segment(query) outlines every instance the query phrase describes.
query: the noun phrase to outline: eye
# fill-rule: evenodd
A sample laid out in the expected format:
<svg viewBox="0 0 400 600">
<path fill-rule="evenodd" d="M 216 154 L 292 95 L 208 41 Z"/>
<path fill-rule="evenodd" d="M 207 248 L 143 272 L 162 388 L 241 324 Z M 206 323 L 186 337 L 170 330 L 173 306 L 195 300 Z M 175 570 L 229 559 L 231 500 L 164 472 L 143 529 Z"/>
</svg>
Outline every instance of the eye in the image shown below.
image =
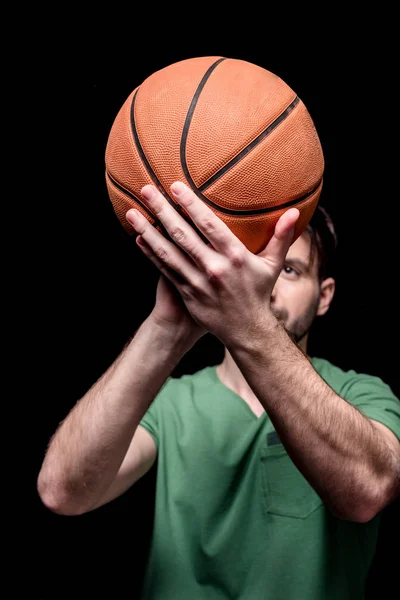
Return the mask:
<svg viewBox="0 0 400 600">
<path fill-rule="evenodd" d="M 287 275 L 299 275 L 298 271 L 297 271 L 292 267 L 288 265 L 284 265 L 284 266 L 282 269 L 283 272 Z"/>
</svg>

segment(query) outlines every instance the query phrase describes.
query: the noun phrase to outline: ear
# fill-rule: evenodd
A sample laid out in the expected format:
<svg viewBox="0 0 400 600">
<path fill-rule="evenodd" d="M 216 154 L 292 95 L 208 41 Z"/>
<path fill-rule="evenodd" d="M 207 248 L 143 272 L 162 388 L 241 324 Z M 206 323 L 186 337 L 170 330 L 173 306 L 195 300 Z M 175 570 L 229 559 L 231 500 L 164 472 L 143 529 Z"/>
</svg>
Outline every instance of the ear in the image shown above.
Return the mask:
<svg viewBox="0 0 400 600">
<path fill-rule="evenodd" d="M 331 277 L 330 277 L 323 280 L 320 286 L 320 299 L 317 312 L 317 316 L 321 316 L 325 314 L 328 310 L 335 292 L 335 280 Z"/>
</svg>

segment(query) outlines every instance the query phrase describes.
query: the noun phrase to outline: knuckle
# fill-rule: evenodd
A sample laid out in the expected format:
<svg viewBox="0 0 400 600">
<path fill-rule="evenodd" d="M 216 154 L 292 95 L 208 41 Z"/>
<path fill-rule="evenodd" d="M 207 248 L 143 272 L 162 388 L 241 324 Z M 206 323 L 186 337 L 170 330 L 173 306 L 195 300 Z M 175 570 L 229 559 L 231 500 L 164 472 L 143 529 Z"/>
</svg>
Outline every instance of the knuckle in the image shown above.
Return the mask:
<svg viewBox="0 0 400 600">
<path fill-rule="evenodd" d="M 194 293 L 198 294 L 204 290 L 204 283 L 202 278 L 196 278 L 198 279 L 193 279 L 191 286 L 192 286 L 193 292 L 196 292 Z"/>
<path fill-rule="evenodd" d="M 224 277 L 226 269 L 222 265 L 218 264 L 213 264 L 215 265 L 210 265 L 207 270 L 207 279 L 212 283 L 218 283 L 222 281 Z"/>
<path fill-rule="evenodd" d="M 163 262 L 167 262 L 168 256 L 168 255 L 166 251 L 163 247 L 159 246 L 161 247 L 157 247 L 154 251 L 156 257 Z"/>
<path fill-rule="evenodd" d="M 178 243 L 182 242 L 186 239 L 186 235 L 182 228 L 179 226 L 175 226 L 170 230 L 170 235 L 173 240 Z"/>
<path fill-rule="evenodd" d="M 199 249 L 197 246 L 193 246 L 193 247 L 187 250 L 188 255 L 192 258 L 193 261 L 197 262 L 200 258 L 200 254 Z"/>
<path fill-rule="evenodd" d="M 245 254 L 241 248 L 232 248 L 229 253 L 229 258 L 231 265 L 235 267 L 239 267 L 243 266 Z"/>
<path fill-rule="evenodd" d="M 211 235 L 215 232 L 215 224 L 211 219 L 207 218 L 203 221 L 202 226 L 203 230 L 206 236 Z"/>
</svg>

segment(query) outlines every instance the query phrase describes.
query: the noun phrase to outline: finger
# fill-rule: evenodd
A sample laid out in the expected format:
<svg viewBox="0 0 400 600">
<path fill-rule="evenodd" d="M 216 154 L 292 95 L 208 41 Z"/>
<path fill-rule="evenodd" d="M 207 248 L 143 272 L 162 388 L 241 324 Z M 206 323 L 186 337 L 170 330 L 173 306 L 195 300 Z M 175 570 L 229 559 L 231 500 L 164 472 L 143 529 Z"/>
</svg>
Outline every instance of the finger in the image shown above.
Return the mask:
<svg viewBox="0 0 400 600">
<path fill-rule="evenodd" d="M 157 260 L 167 268 L 171 269 L 180 275 L 182 279 L 190 284 L 198 278 L 198 271 L 195 265 L 190 261 L 189 257 L 185 256 L 172 242 L 168 240 L 154 227 L 149 222 L 141 213 L 134 209 L 130 209 L 126 214 L 127 219 L 135 230 L 144 240 Z"/>
<path fill-rule="evenodd" d="M 158 269 L 168 280 L 172 282 L 174 286 L 178 289 L 181 284 L 185 283 L 178 273 L 174 273 L 172 270 L 167 267 L 155 256 L 150 247 L 145 241 L 141 235 L 138 235 L 136 239 L 136 243 L 142 251 L 144 255 L 150 259 L 155 265 Z"/>
<path fill-rule="evenodd" d="M 266 247 L 259 255 L 273 264 L 279 267 L 285 258 L 292 241 L 294 232 L 294 227 L 300 215 L 300 211 L 296 208 L 290 208 L 281 215 L 275 226 L 274 234 L 269 241 Z"/>
<path fill-rule="evenodd" d="M 211 254 L 215 255 L 215 251 L 202 240 L 191 224 L 189 217 L 187 222 L 163 196 L 155 186 L 147 185 L 142 188 L 142 196 L 151 211 L 162 224 L 172 241 L 178 246 L 203 270 L 205 270 L 210 261 Z"/>
<path fill-rule="evenodd" d="M 217 251 L 229 257 L 232 248 L 245 248 L 244 244 L 238 239 L 224 222 L 188 187 L 183 182 L 177 181 L 171 185 L 171 191 L 174 197 L 181 206 L 183 206 L 197 227 Z"/>
</svg>

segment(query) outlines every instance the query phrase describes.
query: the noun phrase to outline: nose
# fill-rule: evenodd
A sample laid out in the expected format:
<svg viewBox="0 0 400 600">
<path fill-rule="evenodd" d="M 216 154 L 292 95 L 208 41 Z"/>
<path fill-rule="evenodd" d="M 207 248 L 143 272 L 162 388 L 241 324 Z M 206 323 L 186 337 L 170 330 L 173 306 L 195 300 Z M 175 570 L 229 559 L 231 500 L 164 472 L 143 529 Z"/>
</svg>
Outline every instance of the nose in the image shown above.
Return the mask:
<svg viewBox="0 0 400 600">
<path fill-rule="evenodd" d="M 278 287 L 277 282 L 276 282 L 273 288 L 270 299 L 271 305 L 272 305 L 276 302 L 277 296 Z"/>
</svg>

